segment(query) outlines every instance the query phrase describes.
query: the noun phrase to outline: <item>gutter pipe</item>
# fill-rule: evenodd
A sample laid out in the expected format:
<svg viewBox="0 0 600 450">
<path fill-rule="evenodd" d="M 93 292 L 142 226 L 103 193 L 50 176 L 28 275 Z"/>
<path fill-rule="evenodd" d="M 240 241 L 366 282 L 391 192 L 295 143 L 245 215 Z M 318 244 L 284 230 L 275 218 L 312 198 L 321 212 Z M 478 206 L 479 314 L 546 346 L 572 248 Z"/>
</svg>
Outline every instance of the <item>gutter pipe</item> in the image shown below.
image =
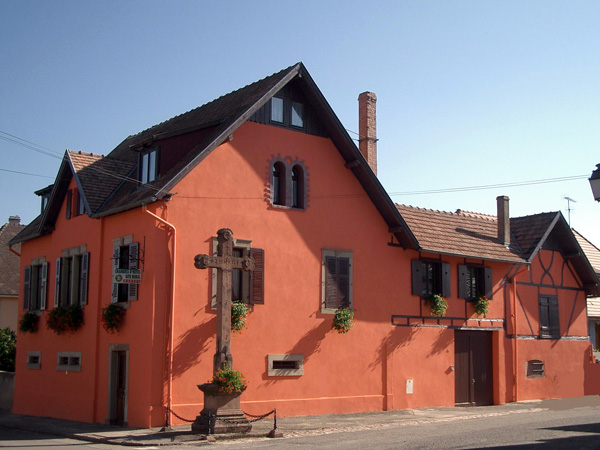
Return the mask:
<svg viewBox="0 0 600 450">
<path fill-rule="evenodd" d="M 174 322 L 175 296 L 176 257 L 176 227 L 147 209 L 147 205 L 143 204 L 143 211 L 150 215 L 173 231 L 173 245 L 171 283 L 170 308 L 169 331 L 169 345 L 167 369 L 167 402 L 166 427 L 169 427 L 171 423 L 172 405 L 172 384 L 173 378 L 172 374 L 173 360 L 173 354 L 174 336 L 173 338 Z"/>
</svg>

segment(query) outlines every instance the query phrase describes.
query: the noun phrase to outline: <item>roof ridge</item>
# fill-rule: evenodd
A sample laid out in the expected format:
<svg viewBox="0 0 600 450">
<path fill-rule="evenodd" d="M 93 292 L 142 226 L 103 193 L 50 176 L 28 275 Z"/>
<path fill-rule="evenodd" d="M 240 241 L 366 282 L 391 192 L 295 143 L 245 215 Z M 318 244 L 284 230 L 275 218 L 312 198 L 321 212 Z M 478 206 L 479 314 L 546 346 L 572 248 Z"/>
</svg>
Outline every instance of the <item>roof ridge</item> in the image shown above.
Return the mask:
<svg viewBox="0 0 600 450">
<path fill-rule="evenodd" d="M 495 215 L 489 214 L 470 211 L 459 209 L 457 209 L 455 213 L 457 215 L 468 217 L 477 218 L 494 221 L 497 221 L 497 216 Z"/>
<path fill-rule="evenodd" d="M 454 216 L 481 219 L 493 221 L 497 220 L 497 216 L 487 214 L 467 211 L 458 209 L 454 212 L 450 211 L 446 211 L 420 207 L 411 205 L 407 205 L 395 203 L 396 207 L 402 207 L 409 208 L 415 210 L 423 211 Z"/>
<path fill-rule="evenodd" d="M 268 78 L 273 77 L 290 70 L 295 67 L 302 63 L 299 62 L 277 72 L 275 72 L 262 78 L 237 89 L 233 90 L 203 104 L 158 123 L 151 126 L 134 134 L 127 136 L 125 140 L 129 139 L 134 138 L 143 134 L 154 128 L 176 119 L 192 112 L 206 107 L 211 104 L 216 102 L 230 95 L 232 95 L 251 86 L 262 82 Z"/>
<path fill-rule="evenodd" d="M 67 148 L 68 149 L 66 149 L 69 154 L 73 154 L 77 155 L 88 156 L 94 157 L 103 158 L 106 156 L 102 154 L 97 154 L 80 151 L 71 150 Z"/>
</svg>

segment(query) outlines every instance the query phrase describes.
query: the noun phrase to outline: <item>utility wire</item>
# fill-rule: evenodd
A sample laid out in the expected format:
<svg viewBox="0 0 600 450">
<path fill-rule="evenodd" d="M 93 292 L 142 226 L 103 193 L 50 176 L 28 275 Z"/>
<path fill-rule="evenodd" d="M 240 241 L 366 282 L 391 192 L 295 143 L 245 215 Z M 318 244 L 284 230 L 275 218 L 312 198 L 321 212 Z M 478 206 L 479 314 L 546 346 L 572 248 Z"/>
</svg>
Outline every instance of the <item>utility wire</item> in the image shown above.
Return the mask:
<svg viewBox="0 0 600 450">
<path fill-rule="evenodd" d="M 39 145 L 26 140 L 5 132 L 0 131 L 0 139 L 17 144 L 30 149 L 39 153 L 58 159 L 62 159 L 62 153 L 51 150 Z"/>
<path fill-rule="evenodd" d="M 0 171 L 18 174 L 33 176 L 53 179 L 54 177 L 49 176 L 45 175 L 35 174 L 31 173 L 23 172 L 0 168 Z"/>
</svg>

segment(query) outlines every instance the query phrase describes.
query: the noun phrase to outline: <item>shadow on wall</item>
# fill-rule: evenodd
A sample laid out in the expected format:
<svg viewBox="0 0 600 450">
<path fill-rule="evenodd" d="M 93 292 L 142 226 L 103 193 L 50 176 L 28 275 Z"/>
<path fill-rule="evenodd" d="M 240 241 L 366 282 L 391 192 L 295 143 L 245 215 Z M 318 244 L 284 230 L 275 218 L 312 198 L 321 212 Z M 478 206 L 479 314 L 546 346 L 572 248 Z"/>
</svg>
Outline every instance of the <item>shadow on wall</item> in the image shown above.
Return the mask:
<svg viewBox="0 0 600 450">
<path fill-rule="evenodd" d="M 375 369 L 383 363 L 381 362 L 386 360 L 388 354 L 392 354 L 397 349 L 406 346 L 414 339 L 418 331 L 418 327 L 394 327 L 381 341 L 375 354 L 373 359 L 369 365 L 368 368 L 372 370 Z"/>
<path fill-rule="evenodd" d="M 451 329 L 445 329 L 440 332 L 435 340 L 432 345 L 427 357 L 432 357 L 449 349 L 454 340 L 454 331 Z"/>
<path fill-rule="evenodd" d="M 201 354 L 206 352 L 208 345 L 208 340 L 214 336 L 214 330 L 216 330 L 216 317 L 212 317 L 210 320 L 188 330 L 180 336 L 179 342 L 174 349 L 173 360 L 173 377 L 177 378 L 184 374 L 189 369 L 198 364 L 198 359 Z M 212 368 L 212 357 L 209 362 Z"/>
</svg>

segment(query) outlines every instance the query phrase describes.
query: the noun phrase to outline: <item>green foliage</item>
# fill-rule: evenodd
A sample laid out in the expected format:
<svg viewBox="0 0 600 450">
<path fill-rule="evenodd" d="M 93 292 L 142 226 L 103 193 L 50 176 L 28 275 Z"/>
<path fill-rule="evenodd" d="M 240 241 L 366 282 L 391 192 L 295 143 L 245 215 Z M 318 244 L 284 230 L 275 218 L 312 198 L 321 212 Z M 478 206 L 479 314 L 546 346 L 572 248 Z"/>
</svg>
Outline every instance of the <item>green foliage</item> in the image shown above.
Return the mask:
<svg viewBox="0 0 600 450">
<path fill-rule="evenodd" d="M 5 329 L 0 329 L 0 371 L 14 372 L 15 368 L 16 342 L 16 336 L 15 332 L 8 328 L 3 328 Z"/>
<path fill-rule="evenodd" d="M 108 332 L 112 334 L 118 332 L 125 318 L 126 312 L 127 310 L 113 303 L 106 307 L 101 309 L 101 319 L 104 329 Z"/>
<path fill-rule="evenodd" d="M 429 308 L 432 315 L 441 317 L 445 316 L 447 310 L 448 304 L 446 300 L 439 294 L 433 294 L 428 297 L 424 300 Z"/>
<path fill-rule="evenodd" d="M 83 308 L 78 305 L 70 305 L 68 306 L 59 306 L 48 311 L 47 318 L 47 327 L 52 330 L 58 335 L 59 335 L 66 331 L 73 333 L 81 327 L 84 323 L 83 314 Z"/>
<path fill-rule="evenodd" d="M 220 392 L 229 393 L 242 393 L 247 387 L 247 381 L 241 372 L 228 368 L 219 371 L 213 376 L 212 383 L 217 384 Z"/>
<path fill-rule="evenodd" d="M 339 333 L 347 333 L 354 325 L 354 312 L 348 308 L 340 308 L 335 311 L 334 315 L 332 328 Z"/>
<path fill-rule="evenodd" d="M 34 333 L 38 331 L 39 320 L 40 316 L 33 312 L 26 312 L 19 321 L 19 330 L 23 333 Z"/>
<path fill-rule="evenodd" d="M 486 317 L 488 312 L 489 312 L 489 300 L 484 296 L 480 296 L 474 301 L 473 305 L 475 312 L 478 316 L 481 316 Z"/>
<path fill-rule="evenodd" d="M 249 315 L 249 310 L 248 306 L 244 303 L 239 301 L 233 301 L 231 307 L 231 330 L 235 333 L 240 333 L 247 327 L 246 320 L 248 313 Z"/>
</svg>

